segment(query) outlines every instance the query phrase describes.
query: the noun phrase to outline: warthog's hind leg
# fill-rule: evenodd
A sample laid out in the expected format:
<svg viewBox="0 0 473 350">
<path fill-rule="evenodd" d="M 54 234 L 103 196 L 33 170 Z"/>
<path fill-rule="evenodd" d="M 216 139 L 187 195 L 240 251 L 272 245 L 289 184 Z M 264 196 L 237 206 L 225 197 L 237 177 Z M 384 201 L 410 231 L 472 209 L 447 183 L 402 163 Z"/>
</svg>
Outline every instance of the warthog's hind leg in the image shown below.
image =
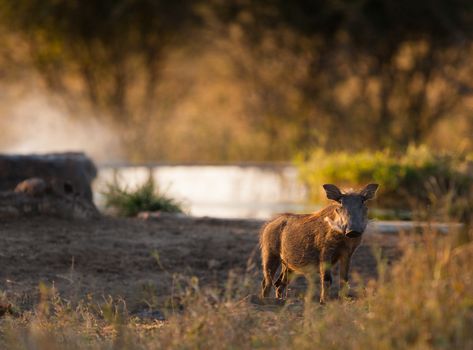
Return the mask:
<svg viewBox="0 0 473 350">
<path fill-rule="evenodd" d="M 289 282 L 289 276 L 291 272 L 287 266 L 286 264 L 282 263 L 281 270 L 281 272 L 278 279 L 275 283 L 274 285 L 276 289 L 276 297 L 281 299 L 284 298 L 287 298 L 287 286 Z M 284 296 L 285 297 L 283 297 L 284 291 L 286 292 Z"/>
<path fill-rule="evenodd" d="M 276 255 L 267 254 L 263 254 L 262 258 L 263 270 L 263 275 L 264 275 L 262 283 L 261 297 L 265 298 L 269 296 L 270 291 L 273 284 L 273 278 L 281 262 L 280 257 Z"/>
</svg>

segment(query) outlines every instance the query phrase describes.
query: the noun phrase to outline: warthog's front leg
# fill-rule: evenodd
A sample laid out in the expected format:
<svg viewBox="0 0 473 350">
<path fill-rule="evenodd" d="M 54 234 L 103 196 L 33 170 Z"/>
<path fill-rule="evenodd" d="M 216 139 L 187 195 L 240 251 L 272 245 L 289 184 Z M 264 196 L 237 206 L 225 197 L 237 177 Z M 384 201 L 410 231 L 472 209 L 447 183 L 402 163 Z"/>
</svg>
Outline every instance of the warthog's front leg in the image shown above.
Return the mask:
<svg viewBox="0 0 473 350">
<path fill-rule="evenodd" d="M 340 258 L 339 273 L 340 278 L 339 279 L 339 295 L 343 296 L 347 294 L 349 289 L 349 272 L 352 253 L 346 252 L 342 254 L 341 254 Z"/>
<path fill-rule="evenodd" d="M 319 264 L 320 272 L 321 291 L 320 294 L 320 303 L 323 304 L 326 302 L 328 293 L 332 282 L 331 271 L 330 272 L 331 266 L 330 259 L 321 259 Z"/>
</svg>

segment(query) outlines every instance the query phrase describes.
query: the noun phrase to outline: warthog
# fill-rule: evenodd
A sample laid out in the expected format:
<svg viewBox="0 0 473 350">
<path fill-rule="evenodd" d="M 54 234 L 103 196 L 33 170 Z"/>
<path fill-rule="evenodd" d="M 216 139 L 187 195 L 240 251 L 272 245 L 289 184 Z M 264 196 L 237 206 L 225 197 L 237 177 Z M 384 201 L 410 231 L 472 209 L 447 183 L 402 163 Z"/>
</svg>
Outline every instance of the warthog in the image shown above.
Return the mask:
<svg viewBox="0 0 473 350">
<path fill-rule="evenodd" d="M 49 186 L 46 182 L 46 181 L 41 178 L 30 178 L 21 182 L 15 187 L 14 191 L 17 193 L 23 193 L 31 196 L 38 197 L 44 195 L 49 188 Z"/>
<path fill-rule="evenodd" d="M 369 184 L 362 190 L 358 192 L 350 191 L 343 194 L 336 185 L 324 184 L 324 188 L 328 199 L 337 202 L 315 213 L 309 214 L 282 214 L 265 224 L 261 231 L 260 242 L 264 278 L 262 282 L 261 297 L 268 297 L 273 284 L 276 290 L 276 298 L 282 298 L 291 273 L 303 274 L 312 285 L 317 270 L 320 274 L 321 286 L 320 302 L 325 303 L 327 296 L 327 292 L 332 282 L 331 267 L 340 261 L 340 290 L 348 285 L 348 274 L 352 255 L 360 243 L 368 222 L 366 201 L 374 197 L 379 184 Z M 280 265 L 281 271 L 279 278 L 273 283 L 273 278 Z"/>
<path fill-rule="evenodd" d="M 52 179 L 46 180 L 42 178 L 34 177 L 25 180 L 21 182 L 15 187 L 14 192 L 19 193 L 23 193 L 35 197 L 39 197 L 43 196 L 47 194 L 66 195 L 73 195 L 74 191 L 73 187 L 71 183 L 67 181 L 63 181 L 56 179 Z"/>
</svg>

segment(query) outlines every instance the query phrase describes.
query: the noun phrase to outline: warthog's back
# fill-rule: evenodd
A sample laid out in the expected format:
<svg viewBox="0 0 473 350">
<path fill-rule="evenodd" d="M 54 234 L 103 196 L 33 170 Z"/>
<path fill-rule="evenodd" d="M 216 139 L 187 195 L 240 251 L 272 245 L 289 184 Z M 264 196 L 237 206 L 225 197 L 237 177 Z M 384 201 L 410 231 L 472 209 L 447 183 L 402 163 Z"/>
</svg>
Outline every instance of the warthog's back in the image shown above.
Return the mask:
<svg viewBox="0 0 473 350">
<path fill-rule="evenodd" d="M 333 212 L 339 205 L 333 204 L 313 214 L 281 214 L 266 224 L 263 228 L 261 233 L 260 242 L 262 250 L 266 250 L 272 254 L 280 256 L 283 262 L 287 264 L 290 268 L 296 271 L 302 270 L 304 266 L 318 261 L 319 253 L 317 249 L 313 249 L 319 244 L 323 244 L 330 232 L 330 228 L 325 220 L 325 217 L 331 217 Z"/>
<path fill-rule="evenodd" d="M 283 262 L 285 262 L 290 269 L 303 274 L 309 264 L 312 269 L 319 261 L 320 250 L 326 245 L 328 240 L 331 240 L 333 235 L 329 226 L 325 219 L 327 217 L 332 217 L 334 211 L 339 205 L 331 205 L 314 214 L 304 215 L 295 215 L 289 218 L 285 227 L 281 234 L 281 246 L 280 255 Z"/>
</svg>

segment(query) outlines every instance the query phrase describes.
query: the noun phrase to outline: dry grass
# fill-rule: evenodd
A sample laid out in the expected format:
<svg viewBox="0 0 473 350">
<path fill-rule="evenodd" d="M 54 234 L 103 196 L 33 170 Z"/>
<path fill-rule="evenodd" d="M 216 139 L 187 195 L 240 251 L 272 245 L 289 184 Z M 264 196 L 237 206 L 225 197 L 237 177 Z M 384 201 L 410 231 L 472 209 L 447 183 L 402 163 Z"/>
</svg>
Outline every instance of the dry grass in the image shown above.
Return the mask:
<svg viewBox="0 0 473 350">
<path fill-rule="evenodd" d="M 41 286 L 41 300 L 33 310 L 20 312 L 3 317 L 0 322 L 1 348 L 18 349 L 173 349 L 214 349 L 287 348 L 308 349 L 469 349 L 473 348 L 473 276 L 470 269 L 473 264 L 473 242 L 471 231 L 463 236 L 443 238 L 430 232 L 405 242 L 403 258 L 389 270 L 380 260 L 379 279 L 357 287 L 358 299 L 333 301 L 322 307 L 315 303 L 304 304 L 297 300 L 289 302 L 284 307 L 254 305 L 246 296 L 252 277 L 245 280 L 241 286 L 237 286 L 231 277 L 225 291 L 207 289 L 201 290 L 196 279 L 191 280 L 184 286 L 167 314 L 167 321 L 145 320 L 129 315 L 124 300 L 104 300 L 101 304 L 88 300 L 73 302 L 61 299 L 53 289 Z"/>
</svg>

